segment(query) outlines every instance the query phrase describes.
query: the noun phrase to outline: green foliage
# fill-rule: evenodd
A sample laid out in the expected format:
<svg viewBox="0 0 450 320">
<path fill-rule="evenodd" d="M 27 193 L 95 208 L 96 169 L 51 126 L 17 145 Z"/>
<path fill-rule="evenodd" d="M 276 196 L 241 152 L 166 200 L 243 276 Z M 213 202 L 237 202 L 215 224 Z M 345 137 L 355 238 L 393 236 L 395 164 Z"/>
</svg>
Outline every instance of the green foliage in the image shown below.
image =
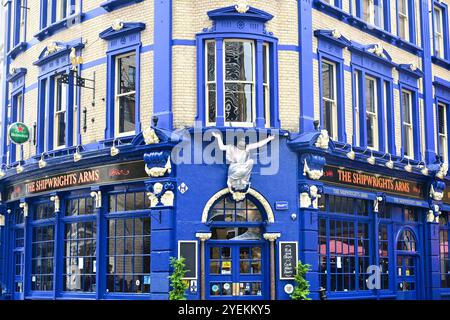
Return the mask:
<svg viewBox="0 0 450 320">
<path fill-rule="evenodd" d="M 303 264 L 300 260 L 296 267 L 296 273 L 294 281 L 295 281 L 296 285 L 293 292 L 290 296 L 292 300 L 310 300 L 312 299 L 308 297 L 310 293 L 309 287 L 310 287 L 309 283 L 305 278 L 306 273 L 311 270 L 310 269 L 311 265 L 307 264 Z"/>
<path fill-rule="evenodd" d="M 185 258 L 182 257 L 177 259 L 178 258 L 170 257 L 170 264 L 173 269 L 173 273 L 169 277 L 171 289 L 169 293 L 169 300 L 186 300 L 186 290 L 189 284 L 182 279 L 185 275 L 188 270 L 185 269 Z"/>
</svg>

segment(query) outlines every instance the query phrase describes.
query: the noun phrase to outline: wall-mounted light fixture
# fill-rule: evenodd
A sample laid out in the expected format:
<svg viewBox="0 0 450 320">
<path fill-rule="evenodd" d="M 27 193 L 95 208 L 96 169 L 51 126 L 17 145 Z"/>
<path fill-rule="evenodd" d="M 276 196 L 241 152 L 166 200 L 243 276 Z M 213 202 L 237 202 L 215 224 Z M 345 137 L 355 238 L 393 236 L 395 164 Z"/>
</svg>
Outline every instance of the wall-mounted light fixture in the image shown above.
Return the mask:
<svg viewBox="0 0 450 320">
<path fill-rule="evenodd" d="M 18 166 L 16 168 L 16 172 L 19 174 L 23 172 L 24 170 L 24 168 L 21 164 L 22 159 L 21 161 L 20 159 Z"/>
<path fill-rule="evenodd" d="M 421 170 L 420 171 L 423 175 L 428 176 L 429 174 L 429 169 L 427 167 L 425 162 L 422 161 L 418 163 L 417 168 Z M 421 165 L 422 164 L 424 165 Z"/>
<path fill-rule="evenodd" d="M 81 160 L 83 156 L 82 155 L 79 150 L 80 146 L 77 146 L 76 148 L 76 152 L 74 154 L 74 159 L 73 157 L 74 162 L 77 162 Z"/>
<path fill-rule="evenodd" d="M 38 163 L 39 168 L 43 168 L 47 166 L 47 162 L 45 161 L 44 152 L 43 154 L 42 152 L 41 157 Z"/>
<path fill-rule="evenodd" d="M 386 167 L 390 169 L 393 169 L 394 167 L 394 162 L 392 161 L 392 157 L 390 153 L 386 153 L 380 158 L 384 158 L 387 155 L 389 155 L 389 159 L 385 164 Z"/>
<path fill-rule="evenodd" d="M 113 157 L 119 154 L 120 152 L 120 151 L 116 146 L 116 139 L 114 139 L 113 142 L 113 144 L 110 150 L 110 155 Z"/>
<path fill-rule="evenodd" d="M 407 162 L 408 162 L 405 166 L 405 168 L 404 166 L 405 171 L 410 172 L 412 172 L 413 169 L 410 163 L 410 161 L 408 158 Z"/>
</svg>

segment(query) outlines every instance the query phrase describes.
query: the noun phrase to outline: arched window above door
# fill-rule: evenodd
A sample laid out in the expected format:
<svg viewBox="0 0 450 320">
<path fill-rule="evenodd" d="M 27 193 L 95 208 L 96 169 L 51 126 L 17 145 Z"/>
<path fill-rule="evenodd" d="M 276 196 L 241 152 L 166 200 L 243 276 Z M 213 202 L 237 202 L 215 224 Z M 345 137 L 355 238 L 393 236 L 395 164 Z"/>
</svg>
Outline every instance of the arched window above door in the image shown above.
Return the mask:
<svg viewBox="0 0 450 320">
<path fill-rule="evenodd" d="M 404 229 L 399 236 L 397 242 L 397 250 L 413 252 L 417 251 L 416 239 L 412 231 L 408 229 Z"/>
<path fill-rule="evenodd" d="M 218 199 L 210 209 L 208 215 L 207 223 L 211 225 L 211 230 L 212 234 L 211 239 L 216 240 L 262 240 L 262 225 L 265 218 L 263 218 L 263 214 L 253 200 L 248 197 L 242 201 L 237 202 L 233 199 L 231 194 L 228 193 Z"/>
<path fill-rule="evenodd" d="M 247 198 L 242 201 L 238 202 L 234 201 L 230 193 L 228 195 L 221 198 L 217 201 L 211 209 L 208 218 L 208 222 L 212 223 L 217 222 L 257 222 L 261 223 L 263 220 L 261 212 L 253 201 Z"/>
</svg>

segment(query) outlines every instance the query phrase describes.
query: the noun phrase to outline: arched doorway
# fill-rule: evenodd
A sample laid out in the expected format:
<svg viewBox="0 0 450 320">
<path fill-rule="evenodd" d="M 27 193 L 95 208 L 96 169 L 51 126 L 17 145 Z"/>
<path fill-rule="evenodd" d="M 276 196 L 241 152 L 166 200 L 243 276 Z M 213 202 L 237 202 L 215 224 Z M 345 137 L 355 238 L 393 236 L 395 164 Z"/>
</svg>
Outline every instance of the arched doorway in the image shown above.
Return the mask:
<svg viewBox="0 0 450 320">
<path fill-rule="evenodd" d="M 408 228 L 403 228 L 399 233 L 397 239 L 397 250 L 396 273 L 396 278 L 398 298 L 406 300 L 414 300 L 418 298 L 417 294 L 419 283 L 418 279 L 420 268 L 418 248 L 417 238 L 412 230 Z"/>
<path fill-rule="evenodd" d="M 268 250 L 267 241 L 263 240 L 264 225 L 267 220 L 267 216 L 260 203 L 253 197 L 249 195 L 242 201 L 236 202 L 229 193 L 219 197 L 209 209 L 206 223 L 211 229 L 211 239 L 206 243 L 205 258 L 206 270 L 205 288 L 207 299 L 266 299 L 269 290 L 268 277 Z"/>
</svg>

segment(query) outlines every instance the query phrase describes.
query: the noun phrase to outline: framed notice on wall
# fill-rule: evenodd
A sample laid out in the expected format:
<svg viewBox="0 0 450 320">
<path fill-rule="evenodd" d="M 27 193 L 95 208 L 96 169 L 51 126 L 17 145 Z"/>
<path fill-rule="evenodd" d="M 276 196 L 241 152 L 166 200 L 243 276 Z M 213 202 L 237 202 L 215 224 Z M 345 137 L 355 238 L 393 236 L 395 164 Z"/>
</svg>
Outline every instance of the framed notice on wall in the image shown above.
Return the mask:
<svg viewBox="0 0 450 320">
<path fill-rule="evenodd" d="M 296 272 L 295 268 L 296 268 L 298 260 L 298 242 L 292 241 L 293 242 L 285 241 L 279 241 L 279 248 L 280 280 L 290 280 L 294 279 Z"/>
<path fill-rule="evenodd" d="M 178 241 L 178 257 L 182 257 L 185 258 L 185 263 L 187 271 L 183 279 L 189 280 L 190 279 L 197 279 L 197 264 L 198 258 L 197 245 L 197 241 L 193 240 L 189 241 Z"/>
</svg>

